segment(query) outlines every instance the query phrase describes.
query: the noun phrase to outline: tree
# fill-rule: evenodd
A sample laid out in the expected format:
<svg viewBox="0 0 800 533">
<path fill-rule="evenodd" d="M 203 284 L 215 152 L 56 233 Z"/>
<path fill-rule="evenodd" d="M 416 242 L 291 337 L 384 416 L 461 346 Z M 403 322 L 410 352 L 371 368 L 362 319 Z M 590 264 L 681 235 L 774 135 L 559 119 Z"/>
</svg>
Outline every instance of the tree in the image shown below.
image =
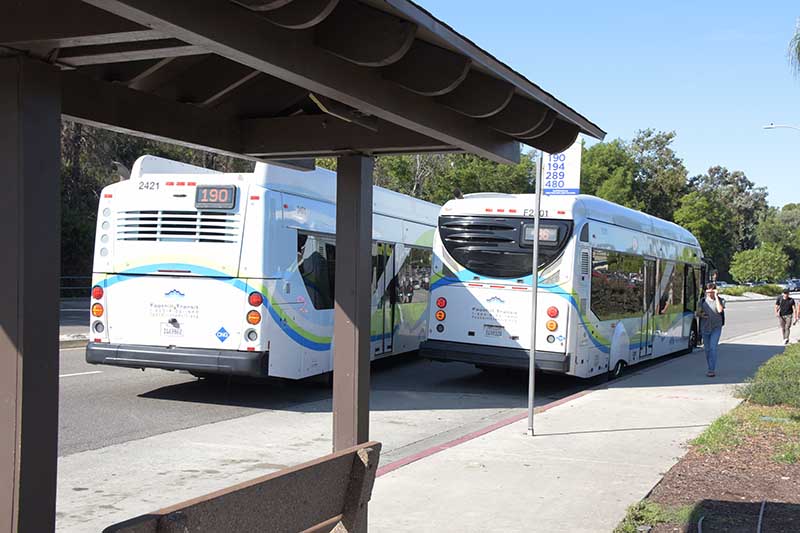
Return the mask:
<svg viewBox="0 0 800 533">
<path fill-rule="evenodd" d="M 639 203 L 634 196 L 634 183 L 635 163 L 625 143 L 620 138 L 607 143 L 598 143 L 582 150 L 581 177 L 581 191 L 586 194 L 591 194 L 631 208 L 640 208 Z"/>
<path fill-rule="evenodd" d="M 800 76 L 800 18 L 799 16 L 794 36 L 790 39 L 788 55 L 790 63 L 796 75 Z"/>
<path fill-rule="evenodd" d="M 442 172 L 431 175 L 423 189 L 424 193 L 422 198 L 432 202 L 442 204 L 453 198 L 453 192 L 457 188 L 464 194 L 487 191 L 516 194 L 529 192 L 533 192 L 533 184 L 535 172 L 534 155 L 531 151 L 521 155 L 520 163 L 513 165 L 498 164 L 477 156 L 466 154 L 452 154 L 447 156 L 442 167 Z"/>
<path fill-rule="evenodd" d="M 766 243 L 754 249 L 737 252 L 733 258 L 730 269 L 732 275 L 738 282 L 757 281 L 775 282 L 784 279 L 787 275 L 787 266 L 789 262 L 789 258 L 779 245 L 771 243 Z"/>
<path fill-rule="evenodd" d="M 768 208 L 766 188 L 758 187 L 740 171 L 730 171 L 726 168 L 721 166 L 714 166 L 709 168 L 706 174 L 693 177 L 689 181 L 690 188 L 696 190 L 705 195 L 713 196 L 716 201 L 724 203 L 730 208 L 731 216 L 729 222 L 733 225 L 735 236 L 734 251 L 738 251 L 753 248 L 757 243 L 756 228 L 760 220 L 766 215 Z"/>
<path fill-rule="evenodd" d="M 374 174 L 374 181 L 377 185 L 418 198 L 424 198 L 430 195 L 428 190 L 431 180 L 447 171 L 450 156 L 442 154 L 413 154 L 409 155 L 377 157 Z"/>
<path fill-rule="evenodd" d="M 681 198 L 681 205 L 675 213 L 675 222 L 693 233 L 699 241 L 705 255 L 713 261 L 717 268 L 724 276 L 728 271 L 734 249 L 735 234 L 729 222 L 732 216 L 729 206 L 710 195 L 693 191 Z"/>
<path fill-rule="evenodd" d="M 634 194 L 643 211 L 662 219 L 673 220 L 673 214 L 679 205 L 680 199 L 687 190 L 687 171 L 682 161 L 671 147 L 676 132 L 658 132 L 652 129 L 639 130 L 629 146 L 629 150 L 635 165 L 633 186 Z"/>
<path fill-rule="evenodd" d="M 761 244 L 774 244 L 782 247 L 791 260 L 790 273 L 797 276 L 800 271 L 800 210 L 796 209 L 797 204 L 788 204 L 781 209 L 770 208 L 759 224 L 756 230 L 757 241 Z"/>
</svg>

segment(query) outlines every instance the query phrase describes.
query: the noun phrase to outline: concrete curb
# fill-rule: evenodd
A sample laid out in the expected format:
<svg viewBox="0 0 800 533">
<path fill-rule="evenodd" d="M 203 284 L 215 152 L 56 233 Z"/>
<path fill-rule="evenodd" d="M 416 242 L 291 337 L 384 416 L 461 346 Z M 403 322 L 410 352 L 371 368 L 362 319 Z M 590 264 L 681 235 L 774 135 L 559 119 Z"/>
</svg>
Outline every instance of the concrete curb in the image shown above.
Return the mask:
<svg viewBox="0 0 800 533">
<path fill-rule="evenodd" d="M 85 347 L 88 343 L 89 340 L 87 335 L 83 334 L 72 334 L 68 335 L 61 335 L 59 341 L 59 349 L 68 348 L 74 348 Z"/>
</svg>

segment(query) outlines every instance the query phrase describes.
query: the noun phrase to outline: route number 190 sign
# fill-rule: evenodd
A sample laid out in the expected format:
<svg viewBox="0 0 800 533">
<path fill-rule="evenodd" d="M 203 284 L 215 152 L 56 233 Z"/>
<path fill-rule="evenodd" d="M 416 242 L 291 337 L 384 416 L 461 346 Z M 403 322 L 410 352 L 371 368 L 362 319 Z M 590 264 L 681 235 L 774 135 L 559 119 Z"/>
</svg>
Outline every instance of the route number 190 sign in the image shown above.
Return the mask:
<svg viewBox="0 0 800 533">
<path fill-rule="evenodd" d="M 580 193 L 580 175 L 582 148 L 581 139 L 576 139 L 575 143 L 563 152 L 551 154 L 543 152 L 541 165 L 542 179 L 542 193 L 547 196 L 562 195 L 576 195 Z"/>
</svg>

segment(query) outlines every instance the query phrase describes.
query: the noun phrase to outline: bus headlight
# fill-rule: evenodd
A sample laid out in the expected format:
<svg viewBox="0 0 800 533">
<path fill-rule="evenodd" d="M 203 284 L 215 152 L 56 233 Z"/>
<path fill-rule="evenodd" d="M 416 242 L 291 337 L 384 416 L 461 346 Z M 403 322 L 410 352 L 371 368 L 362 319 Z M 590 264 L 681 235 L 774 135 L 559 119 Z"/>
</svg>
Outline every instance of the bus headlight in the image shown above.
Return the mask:
<svg viewBox="0 0 800 533">
<path fill-rule="evenodd" d="M 557 330 L 558 326 L 557 322 L 554 320 L 550 320 L 546 322 L 546 328 L 547 330 L 552 332 Z"/>
</svg>

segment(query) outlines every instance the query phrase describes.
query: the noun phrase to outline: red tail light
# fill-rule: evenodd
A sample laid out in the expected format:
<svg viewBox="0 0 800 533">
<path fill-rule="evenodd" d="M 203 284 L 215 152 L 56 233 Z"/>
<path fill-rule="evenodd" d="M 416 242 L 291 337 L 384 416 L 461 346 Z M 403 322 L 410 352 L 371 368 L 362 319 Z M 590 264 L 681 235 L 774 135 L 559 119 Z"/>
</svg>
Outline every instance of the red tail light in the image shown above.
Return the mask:
<svg viewBox="0 0 800 533">
<path fill-rule="evenodd" d="M 263 302 L 263 295 L 259 292 L 251 292 L 248 297 L 248 302 L 251 306 L 255 307 L 259 307 Z"/>
<path fill-rule="evenodd" d="M 554 306 L 552 306 L 547 309 L 547 314 L 550 318 L 554 318 L 558 317 L 559 313 L 559 309 Z"/>
<path fill-rule="evenodd" d="M 436 301 L 436 303 L 437 307 L 441 309 L 446 307 L 447 305 L 447 300 L 443 297 L 439 297 Z"/>
<path fill-rule="evenodd" d="M 97 285 L 92 288 L 92 298 L 99 300 L 103 297 L 104 293 L 104 292 L 103 288 Z"/>
</svg>

